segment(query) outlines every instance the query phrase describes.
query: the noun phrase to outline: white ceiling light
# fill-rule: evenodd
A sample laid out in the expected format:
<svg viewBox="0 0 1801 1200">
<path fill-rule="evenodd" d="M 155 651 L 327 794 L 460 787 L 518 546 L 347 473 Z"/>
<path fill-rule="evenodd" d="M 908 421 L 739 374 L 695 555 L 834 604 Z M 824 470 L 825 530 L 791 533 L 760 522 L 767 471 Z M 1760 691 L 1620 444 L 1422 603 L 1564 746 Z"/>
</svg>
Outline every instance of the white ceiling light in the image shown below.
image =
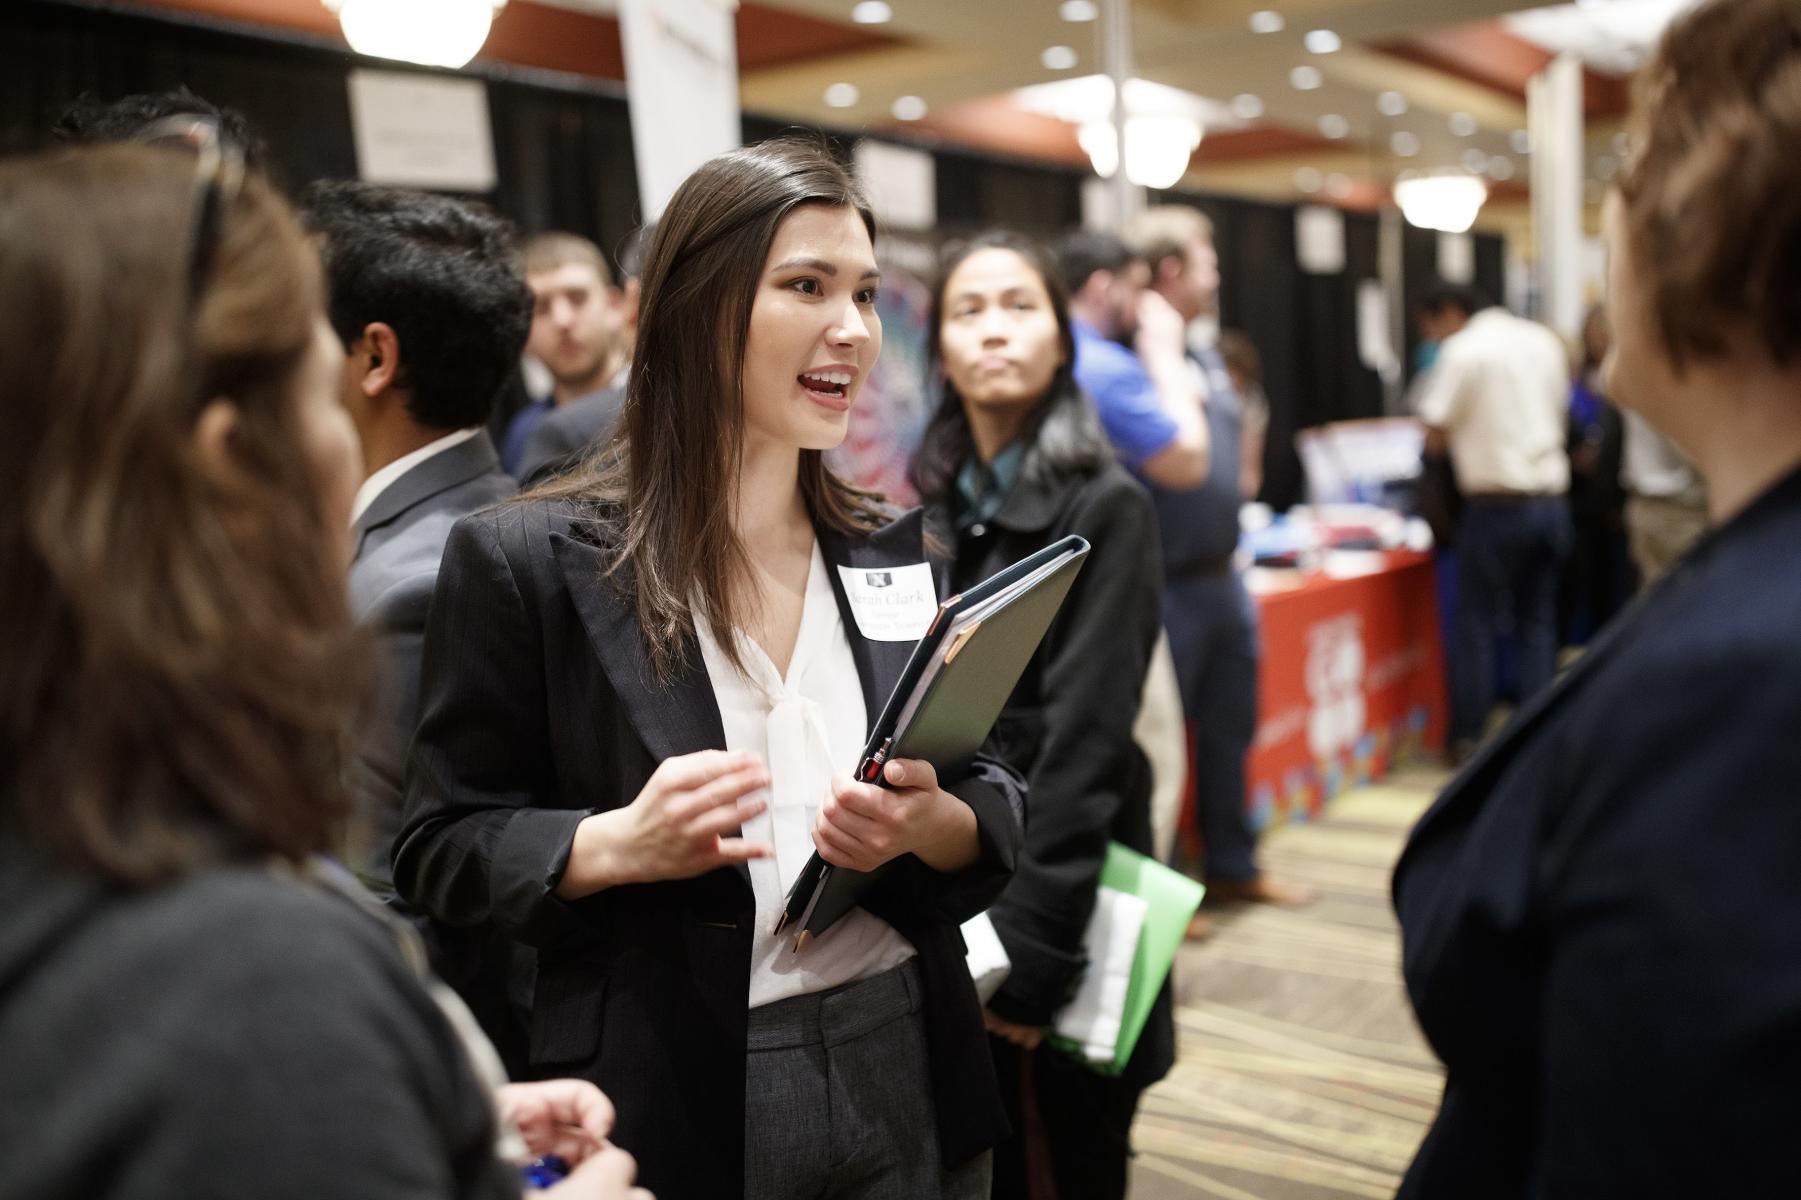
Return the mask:
<svg viewBox="0 0 1801 1200">
<path fill-rule="evenodd" d="M 1285 27 L 1285 21 L 1281 14 L 1272 10 L 1261 10 L 1250 13 L 1249 26 L 1254 33 L 1267 34 L 1281 32 Z"/>
<path fill-rule="evenodd" d="M 1526 129 L 1514 129 L 1510 135 L 1510 144 L 1513 151 L 1518 154 L 1529 154 L 1531 150 L 1531 137 Z"/>
<path fill-rule="evenodd" d="M 1316 168 L 1304 167 L 1295 171 L 1294 182 L 1297 190 L 1304 193 L 1311 194 L 1319 191 L 1323 185 L 1323 176 Z"/>
<path fill-rule="evenodd" d="M 1096 6 L 1091 0 L 1064 0 L 1059 9 L 1059 14 L 1062 20 L 1072 23 L 1092 22 L 1098 17 Z"/>
<path fill-rule="evenodd" d="M 1463 112 L 1454 112 L 1449 118 L 1448 125 L 1451 132 L 1458 137 L 1466 137 L 1474 135 L 1478 128 L 1477 122 L 1470 114 Z"/>
<path fill-rule="evenodd" d="M 1488 167 L 1489 157 L 1482 149 L 1472 147 L 1464 151 L 1461 157 L 1462 164 L 1470 171 L 1477 174 L 1484 173 Z"/>
<path fill-rule="evenodd" d="M 1145 188 L 1164 189 L 1176 184 L 1185 172 L 1191 155 L 1202 139 L 1201 126 L 1188 118 L 1172 114 L 1143 114 L 1128 116 L 1125 127 L 1126 173 L 1131 183 Z M 1077 131 L 1079 144 L 1088 155 L 1097 175 L 1110 179 L 1118 167 L 1118 143 L 1112 122 L 1093 121 L 1082 124 Z"/>
<path fill-rule="evenodd" d="M 360 54 L 453 69 L 466 65 L 484 45 L 495 17 L 507 0 L 324 0 L 325 7 L 337 15 L 347 41 Z"/>
<path fill-rule="evenodd" d="M 1530 9 L 1501 17 L 1504 27 L 1514 35 L 1534 43 L 1553 54 L 1574 53 L 1588 66 L 1606 74 L 1623 75 L 1637 69 L 1673 19 L 1700 0 L 1616 0 L 1589 5 L 1562 4 Z"/>
<path fill-rule="evenodd" d="M 892 10 L 890 5 L 882 0 L 862 0 L 852 9 L 851 18 L 854 23 L 863 24 L 883 24 L 892 20 Z"/>
<path fill-rule="evenodd" d="M 1311 66 L 1304 65 L 1295 67 L 1290 74 L 1291 85 L 1298 90 L 1314 90 L 1320 87 L 1322 82 L 1322 77 L 1318 69 Z"/>
<path fill-rule="evenodd" d="M 1419 138 L 1411 132 L 1403 130 L 1394 133 L 1390 140 L 1391 149 L 1394 154 L 1401 157 L 1410 157 L 1416 155 L 1421 148 Z"/>
<path fill-rule="evenodd" d="M 1078 58 L 1077 52 L 1071 47 L 1064 45 L 1055 45 L 1045 49 L 1041 55 L 1041 63 L 1046 69 L 1059 71 L 1071 69 L 1077 64 Z"/>
<path fill-rule="evenodd" d="M 1249 121 L 1255 120 L 1262 116 L 1265 110 L 1264 104 L 1258 96 L 1248 93 L 1244 93 L 1235 97 L 1231 103 L 1231 107 L 1234 114 L 1244 120 Z"/>
<path fill-rule="evenodd" d="M 1342 39 L 1333 30 L 1317 29 L 1307 33 L 1303 39 L 1306 49 L 1311 53 L 1324 55 L 1337 52 L 1342 46 Z"/>
<path fill-rule="evenodd" d="M 1453 233 L 1468 232 L 1487 197 L 1487 187 L 1480 179 L 1464 174 L 1410 175 L 1397 180 L 1394 190 L 1395 198 L 1406 220 L 1415 226 Z"/>
<path fill-rule="evenodd" d="M 1347 136 L 1349 132 L 1349 123 L 1341 114 L 1331 113 L 1323 116 L 1319 119 L 1318 127 L 1322 135 L 1329 139 L 1341 139 Z"/>
<path fill-rule="evenodd" d="M 1515 173 L 1515 168 L 1512 160 L 1503 155 L 1495 155 L 1488 160 L 1487 172 L 1491 178 L 1497 181 L 1506 181 L 1512 179 Z"/>
<path fill-rule="evenodd" d="M 1376 104 L 1378 111 L 1386 116 L 1397 117 L 1405 114 L 1409 107 L 1406 97 L 1398 91 L 1389 90 L 1381 92 L 1377 97 Z"/>
<path fill-rule="evenodd" d="M 824 102 L 829 106 L 835 108 L 848 108 L 857 104 L 860 98 L 860 91 L 855 85 L 848 82 L 839 82 L 831 85 L 824 92 Z"/>
<path fill-rule="evenodd" d="M 909 95 L 896 98 L 891 109 L 893 115 L 896 119 L 904 121 L 915 121 L 921 119 L 927 114 L 928 108 L 927 103 L 920 96 Z"/>
</svg>

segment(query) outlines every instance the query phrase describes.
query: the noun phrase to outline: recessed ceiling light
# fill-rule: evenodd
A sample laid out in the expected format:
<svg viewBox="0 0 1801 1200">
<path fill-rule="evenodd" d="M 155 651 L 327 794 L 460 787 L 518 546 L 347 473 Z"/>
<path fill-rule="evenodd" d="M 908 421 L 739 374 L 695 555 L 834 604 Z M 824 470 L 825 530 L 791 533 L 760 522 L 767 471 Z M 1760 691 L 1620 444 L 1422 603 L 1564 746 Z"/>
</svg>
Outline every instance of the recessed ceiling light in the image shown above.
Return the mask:
<svg viewBox="0 0 1801 1200">
<path fill-rule="evenodd" d="M 1484 173 L 1488 164 L 1488 155 L 1482 150 L 1473 147 L 1463 151 L 1462 162 L 1466 169 L 1477 174 Z"/>
<path fill-rule="evenodd" d="M 1512 179 L 1515 173 L 1515 168 L 1511 159 L 1503 155 L 1494 155 L 1488 162 L 1488 175 L 1497 181 L 1504 181 Z"/>
<path fill-rule="evenodd" d="M 1531 150 L 1531 140 L 1528 131 L 1524 129 L 1514 129 L 1510 135 L 1510 144 L 1513 151 L 1518 154 L 1529 154 Z"/>
<path fill-rule="evenodd" d="M 1281 14 L 1272 10 L 1261 10 L 1250 13 L 1249 26 L 1253 32 L 1261 34 L 1277 33 L 1285 29 L 1285 21 Z"/>
<path fill-rule="evenodd" d="M 1341 114 L 1331 113 L 1323 116 L 1319 119 L 1318 126 L 1322 135 L 1330 139 L 1340 139 L 1346 137 L 1349 132 L 1349 123 Z"/>
<path fill-rule="evenodd" d="M 1451 114 L 1448 123 L 1451 132 L 1455 135 L 1461 137 L 1471 136 L 1477 131 L 1478 125 L 1474 118 L 1467 113 L 1461 112 Z"/>
<path fill-rule="evenodd" d="M 1405 96 L 1397 91 L 1390 90 L 1381 92 L 1377 97 L 1376 104 L 1378 111 L 1387 116 L 1396 117 L 1405 114 L 1408 110 L 1408 102 Z"/>
<path fill-rule="evenodd" d="M 828 106 L 836 108 L 847 108 L 856 104 L 860 98 L 860 91 L 855 85 L 848 82 L 838 82 L 829 86 L 824 93 L 824 101 Z"/>
<path fill-rule="evenodd" d="M 1333 30 L 1317 29 L 1307 33 L 1304 38 L 1304 45 L 1309 52 L 1316 54 L 1328 54 L 1336 52 L 1342 47 L 1342 39 Z"/>
<path fill-rule="evenodd" d="M 1092 22 L 1098 17 L 1096 5 L 1089 0 L 1066 0 L 1060 5 L 1059 14 L 1062 20 L 1073 23 Z"/>
<path fill-rule="evenodd" d="M 896 119 L 904 121 L 915 121 L 924 117 L 929 109 L 923 98 L 907 94 L 896 99 L 891 108 L 892 114 Z"/>
<path fill-rule="evenodd" d="M 1341 199 L 1349 196 L 1353 190 L 1353 182 L 1349 176 L 1341 173 L 1332 173 L 1325 179 L 1325 188 L 1329 196 Z"/>
<path fill-rule="evenodd" d="M 890 5 L 882 0 L 862 0 L 854 6 L 851 15 L 852 22 L 860 24 L 881 24 L 889 22 L 892 18 L 892 10 Z"/>
<path fill-rule="evenodd" d="M 1077 64 L 1078 58 L 1077 52 L 1071 47 L 1064 45 L 1055 45 L 1045 49 L 1041 55 L 1041 63 L 1046 69 L 1059 71 L 1071 69 Z"/>
<path fill-rule="evenodd" d="M 1610 181 L 1617 175 L 1619 166 L 1618 160 L 1608 155 L 1603 155 L 1594 159 L 1593 170 L 1595 177 L 1604 182 Z"/>
<path fill-rule="evenodd" d="M 1311 66 L 1303 65 L 1294 68 L 1290 74 L 1290 80 L 1293 87 L 1299 90 L 1313 90 L 1319 88 L 1322 82 L 1322 77 L 1318 69 Z"/>
<path fill-rule="evenodd" d="M 1248 93 L 1244 93 L 1234 97 L 1231 106 L 1234 114 L 1240 118 L 1247 121 L 1255 120 L 1262 116 L 1265 110 L 1264 104 L 1258 96 Z"/>
<path fill-rule="evenodd" d="M 1403 130 L 1395 132 L 1390 139 L 1390 146 L 1393 153 L 1401 157 L 1410 157 L 1416 155 L 1420 149 L 1420 142 L 1417 136 L 1412 132 Z"/>
<path fill-rule="evenodd" d="M 1302 167 L 1295 172 L 1294 181 L 1296 189 L 1301 192 L 1310 194 L 1319 191 L 1323 185 L 1323 176 L 1316 168 Z"/>
</svg>

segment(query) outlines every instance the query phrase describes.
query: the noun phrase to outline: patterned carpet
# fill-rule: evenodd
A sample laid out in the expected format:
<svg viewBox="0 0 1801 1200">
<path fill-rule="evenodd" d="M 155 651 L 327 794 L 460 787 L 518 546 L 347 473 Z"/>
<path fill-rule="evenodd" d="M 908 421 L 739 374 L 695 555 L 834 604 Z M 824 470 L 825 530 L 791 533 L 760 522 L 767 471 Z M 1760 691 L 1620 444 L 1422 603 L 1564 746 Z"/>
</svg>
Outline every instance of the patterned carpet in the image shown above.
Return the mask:
<svg viewBox="0 0 1801 1200">
<path fill-rule="evenodd" d="M 1339 797 L 1318 822 L 1275 830 L 1263 840 L 1264 867 L 1275 877 L 1309 885 L 1321 893 L 1317 903 L 1295 911 L 1258 906 L 1213 909 L 1213 937 L 1184 947 L 1177 961 L 1179 1059 L 1171 1075 L 1147 1094 L 1134 1132 L 1133 1200 L 1329 1200 L 1391 1197 L 1436 1107 L 1442 1079 L 1438 1065 L 1417 1031 L 1400 982 L 1398 935 L 1388 897 L 1389 874 L 1407 831 L 1443 782 L 1442 772 L 1415 770 Z"/>
</svg>

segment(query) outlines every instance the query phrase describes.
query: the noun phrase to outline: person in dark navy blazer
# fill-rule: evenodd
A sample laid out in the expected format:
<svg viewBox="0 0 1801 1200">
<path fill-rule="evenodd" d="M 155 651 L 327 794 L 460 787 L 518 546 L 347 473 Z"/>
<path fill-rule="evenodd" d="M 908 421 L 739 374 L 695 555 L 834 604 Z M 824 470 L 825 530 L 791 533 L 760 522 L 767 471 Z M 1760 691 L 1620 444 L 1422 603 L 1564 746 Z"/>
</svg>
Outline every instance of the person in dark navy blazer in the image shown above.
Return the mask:
<svg viewBox="0 0 1801 1200">
<path fill-rule="evenodd" d="M 1801 1119 L 1801 516 L 1801 162 L 1792 151 L 1801 120 L 1801 7 L 1792 0 L 1711 0 L 1674 22 L 1644 73 L 1631 127 L 1632 155 L 1604 207 L 1615 345 L 1608 390 L 1678 443 L 1708 479 L 1713 530 L 1595 641 L 1580 660 L 1471 760 L 1419 823 L 1394 875 L 1406 980 L 1422 1028 L 1448 1069 L 1442 1107 L 1400 1191 L 1405 1198 L 1801 1196 L 1801 1161 L 1792 1144 Z"/>
<path fill-rule="evenodd" d="M 1166 985 L 1121 1078 L 1106 1077 L 1041 1039 L 1089 969 L 1084 941 L 1110 840 L 1152 855 L 1150 765 L 1133 739 L 1133 726 L 1160 623 L 1162 586 L 1153 503 L 1143 487 L 1118 465 L 1090 402 L 1071 376 L 1074 347 L 1062 282 L 1044 250 L 1017 234 L 996 230 L 951 248 L 944 263 L 929 322 L 944 391 L 913 468 L 935 536 L 954 549 L 944 589 L 955 592 L 1072 533 L 1090 541 L 1090 557 L 997 725 L 999 750 L 1027 777 L 1034 811 L 1015 876 L 989 914 L 1012 965 L 1009 976 L 988 1003 L 985 1020 L 1016 1135 L 996 1149 L 995 1199 L 1033 1195 L 1027 1163 L 1048 1159 L 1059 1195 L 1099 1200 L 1126 1194 L 1132 1118 L 1143 1090 L 1166 1073 L 1175 1056 L 1172 1006 Z"/>
<path fill-rule="evenodd" d="M 728 153 L 703 166 L 674 194 L 647 255 L 639 330 L 619 437 L 610 455 L 511 504 L 460 521 L 447 547 L 427 634 L 422 708 L 394 877 L 406 898 L 446 922 L 497 928 L 538 948 L 528 1056 L 532 1073 L 603 1078 L 619 1112 L 614 1140 L 638 1159 L 642 1184 L 665 1197 L 986 1197 L 989 1149 L 1006 1128 L 958 925 L 993 902 L 1010 876 L 1022 835 L 1024 786 L 1013 770 L 986 756 L 943 780 L 924 762 L 889 764 L 886 791 L 848 778 L 864 737 L 936 605 L 920 513 L 889 520 L 873 498 L 833 476 L 820 453 L 838 443 L 880 344 L 871 212 L 845 171 L 814 143 L 780 141 Z M 785 887 L 815 849 L 837 866 L 893 865 L 858 907 L 802 950 L 772 930 Z"/>
</svg>

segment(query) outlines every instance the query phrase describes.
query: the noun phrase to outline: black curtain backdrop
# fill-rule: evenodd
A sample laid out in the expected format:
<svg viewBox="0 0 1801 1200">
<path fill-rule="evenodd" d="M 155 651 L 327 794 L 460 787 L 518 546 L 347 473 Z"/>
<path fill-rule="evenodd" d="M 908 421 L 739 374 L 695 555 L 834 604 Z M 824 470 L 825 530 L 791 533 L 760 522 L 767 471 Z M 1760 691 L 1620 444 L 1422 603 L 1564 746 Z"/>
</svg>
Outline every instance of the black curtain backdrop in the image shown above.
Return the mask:
<svg viewBox="0 0 1801 1200">
<path fill-rule="evenodd" d="M 182 87 L 243 112 L 269 140 L 272 174 L 292 191 L 318 178 L 356 176 L 346 76 L 354 68 L 417 69 L 363 58 L 328 40 L 247 31 L 242 27 L 69 0 L 0 0 L 0 153 L 43 146 L 56 115 L 84 92 L 104 99 Z M 1201 207 L 1215 222 L 1222 271 L 1221 324 L 1246 331 L 1261 351 L 1272 412 L 1263 498 L 1281 508 L 1304 498 L 1304 486 L 1293 442 L 1295 431 L 1322 422 L 1377 415 L 1382 411 L 1381 381 L 1356 358 L 1355 294 L 1359 281 L 1378 276 L 1376 219 L 1368 214 L 1346 214 L 1346 268 L 1330 276 L 1305 275 L 1295 262 L 1295 206 L 1172 192 L 1153 199 Z M 487 66 L 459 73 L 487 81 L 499 186 L 484 199 L 528 232 L 556 228 L 588 235 L 614 256 L 640 219 L 628 112 L 622 87 L 542 71 Z M 1003 225 L 1048 240 L 1080 222 L 1082 172 L 912 141 L 934 155 L 940 238 Z M 1406 227 L 1404 300 L 1411 305 L 1436 273 L 1436 234 Z M 1505 247 L 1500 237 L 1476 236 L 1476 284 L 1492 298 L 1502 295 Z M 791 123 L 746 114 L 742 130 L 748 143 L 796 130 Z M 823 130 L 847 162 L 858 136 L 844 130 Z M 1410 327 L 1406 354 L 1410 364 L 1416 336 Z"/>
</svg>

